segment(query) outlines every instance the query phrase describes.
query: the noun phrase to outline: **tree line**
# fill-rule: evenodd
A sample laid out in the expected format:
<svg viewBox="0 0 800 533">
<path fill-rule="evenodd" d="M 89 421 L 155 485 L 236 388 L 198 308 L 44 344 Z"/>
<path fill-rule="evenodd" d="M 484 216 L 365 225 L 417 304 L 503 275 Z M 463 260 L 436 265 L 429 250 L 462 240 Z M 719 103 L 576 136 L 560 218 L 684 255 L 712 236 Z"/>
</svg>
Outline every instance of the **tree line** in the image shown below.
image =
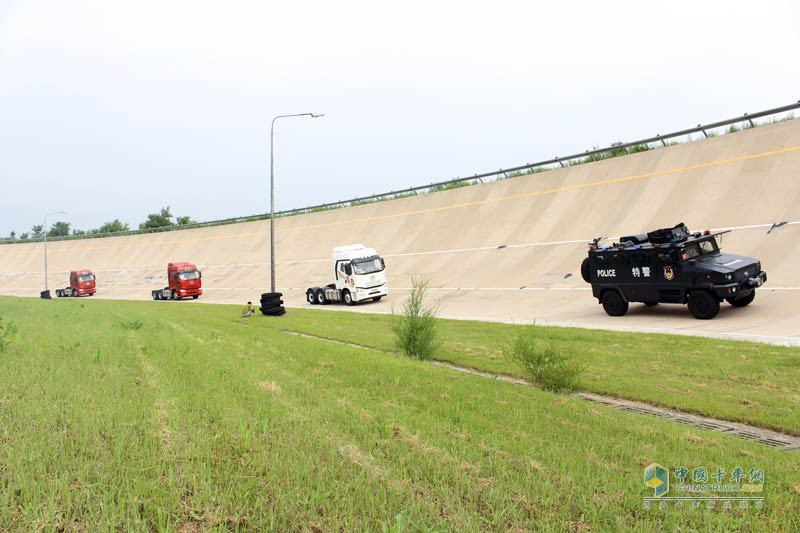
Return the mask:
<svg viewBox="0 0 800 533">
<path fill-rule="evenodd" d="M 87 230 L 71 229 L 71 223 L 60 221 L 54 222 L 46 232 L 47 238 L 56 237 L 90 235 L 96 235 L 129 231 L 130 225 L 117 219 L 103 223 L 99 228 Z M 174 221 L 169 206 L 163 208 L 157 213 L 148 214 L 146 221 L 139 224 L 139 229 L 148 229 L 189 225 L 197 223 L 189 216 L 176 216 Z M 45 234 L 45 228 L 41 225 L 34 225 L 29 232 L 25 232 L 18 234 L 12 230 L 9 235 L 9 240 L 41 240 Z"/>
</svg>

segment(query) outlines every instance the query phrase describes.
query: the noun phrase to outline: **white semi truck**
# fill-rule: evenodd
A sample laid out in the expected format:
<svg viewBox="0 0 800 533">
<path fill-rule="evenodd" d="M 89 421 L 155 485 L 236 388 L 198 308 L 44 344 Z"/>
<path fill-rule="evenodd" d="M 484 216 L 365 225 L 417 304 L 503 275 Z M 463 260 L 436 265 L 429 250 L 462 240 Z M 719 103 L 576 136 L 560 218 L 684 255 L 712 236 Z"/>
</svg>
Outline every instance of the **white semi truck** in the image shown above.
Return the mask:
<svg viewBox="0 0 800 533">
<path fill-rule="evenodd" d="M 333 248 L 333 266 L 335 283 L 322 287 L 311 287 L 306 290 L 307 301 L 311 304 L 326 304 L 332 302 L 343 302 L 349 305 L 368 300 L 378 301 L 388 294 L 387 280 L 384 261 L 374 249 L 365 247 L 360 244 L 345 246 Z"/>
</svg>

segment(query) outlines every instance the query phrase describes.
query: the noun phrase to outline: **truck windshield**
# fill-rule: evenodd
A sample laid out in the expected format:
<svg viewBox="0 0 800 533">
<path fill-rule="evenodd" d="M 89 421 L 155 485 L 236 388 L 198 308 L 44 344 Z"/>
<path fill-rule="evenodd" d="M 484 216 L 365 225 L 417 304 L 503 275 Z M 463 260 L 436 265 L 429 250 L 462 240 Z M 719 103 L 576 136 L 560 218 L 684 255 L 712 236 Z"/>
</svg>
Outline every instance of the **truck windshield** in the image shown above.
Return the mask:
<svg viewBox="0 0 800 533">
<path fill-rule="evenodd" d="M 361 275 L 369 274 L 381 271 L 384 269 L 381 259 L 377 255 L 364 260 L 354 261 L 352 262 L 354 274 Z"/>
<path fill-rule="evenodd" d="M 178 273 L 178 279 L 182 281 L 193 280 L 199 279 L 200 275 L 199 271 L 195 270 L 189 271 L 182 271 Z"/>
<path fill-rule="evenodd" d="M 79 275 L 76 279 L 80 282 L 87 282 L 94 281 L 96 277 L 92 274 L 85 274 L 83 275 Z"/>
</svg>

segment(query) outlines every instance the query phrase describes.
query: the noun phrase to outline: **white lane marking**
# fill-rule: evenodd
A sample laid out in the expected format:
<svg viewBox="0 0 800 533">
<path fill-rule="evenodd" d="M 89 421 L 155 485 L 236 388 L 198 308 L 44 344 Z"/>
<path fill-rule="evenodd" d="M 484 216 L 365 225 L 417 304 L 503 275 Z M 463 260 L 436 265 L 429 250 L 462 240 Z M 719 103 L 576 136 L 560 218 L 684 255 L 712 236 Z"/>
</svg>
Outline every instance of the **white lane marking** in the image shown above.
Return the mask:
<svg viewBox="0 0 800 533">
<path fill-rule="evenodd" d="M 553 246 L 572 244 L 588 244 L 594 239 L 581 239 L 512 244 L 501 244 L 477 247 L 387 254 L 382 257 L 391 258 L 432 255 L 508 249 L 512 249 Z M 264 267 L 270 263 L 265 261 L 253 263 L 235 263 L 212 265 L 198 265 L 198 269 L 218 268 Z M 712 232 L 727 231 L 748 230 L 770 228 L 775 224 L 772 223 L 716 228 L 708 229 Z M 276 261 L 276 264 L 283 265 L 330 262 L 330 258 L 318 259 L 290 260 Z M 132 268 L 125 269 L 131 272 L 150 271 L 158 271 L 163 270 L 163 266 L 152 267 Z M 0 272 L 0 274 L 20 274 L 43 275 L 44 271 L 34 271 L 30 272 Z M 119 272 L 123 269 L 98 269 L 94 272 Z M 783 226 L 800 225 L 800 221 L 789 221 Z M 70 271 L 49 271 L 51 274 L 69 272 Z M 608 237 L 603 240 L 619 239 L 619 237 Z"/>
</svg>

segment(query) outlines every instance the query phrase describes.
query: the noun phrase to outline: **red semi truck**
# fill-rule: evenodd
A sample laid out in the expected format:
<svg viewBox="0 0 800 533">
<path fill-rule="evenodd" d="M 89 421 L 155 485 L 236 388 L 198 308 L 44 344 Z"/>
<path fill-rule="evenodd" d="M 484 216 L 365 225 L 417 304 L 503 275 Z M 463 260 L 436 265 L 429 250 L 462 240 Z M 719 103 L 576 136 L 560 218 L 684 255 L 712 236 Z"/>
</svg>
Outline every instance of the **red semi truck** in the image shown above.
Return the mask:
<svg viewBox="0 0 800 533">
<path fill-rule="evenodd" d="M 75 270 L 70 272 L 69 287 L 62 289 L 56 289 L 56 297 L 81 296 L 86 295 L 93 296 L 96 292 L 96 285 L 95 276 L 91 270 L 85 269 L 83 270 Z"/>
<path fill-rule="evenodd" d="M 170 299 L 177 300 L 186 297 L 191 297 L 196 300 L 202 293 L 201 273 L 194 264 L 186 262 L 172 262 L 168 264 L 168 287 L 151 292 L 153 300 L 166 300 Z"/>
</svg>

